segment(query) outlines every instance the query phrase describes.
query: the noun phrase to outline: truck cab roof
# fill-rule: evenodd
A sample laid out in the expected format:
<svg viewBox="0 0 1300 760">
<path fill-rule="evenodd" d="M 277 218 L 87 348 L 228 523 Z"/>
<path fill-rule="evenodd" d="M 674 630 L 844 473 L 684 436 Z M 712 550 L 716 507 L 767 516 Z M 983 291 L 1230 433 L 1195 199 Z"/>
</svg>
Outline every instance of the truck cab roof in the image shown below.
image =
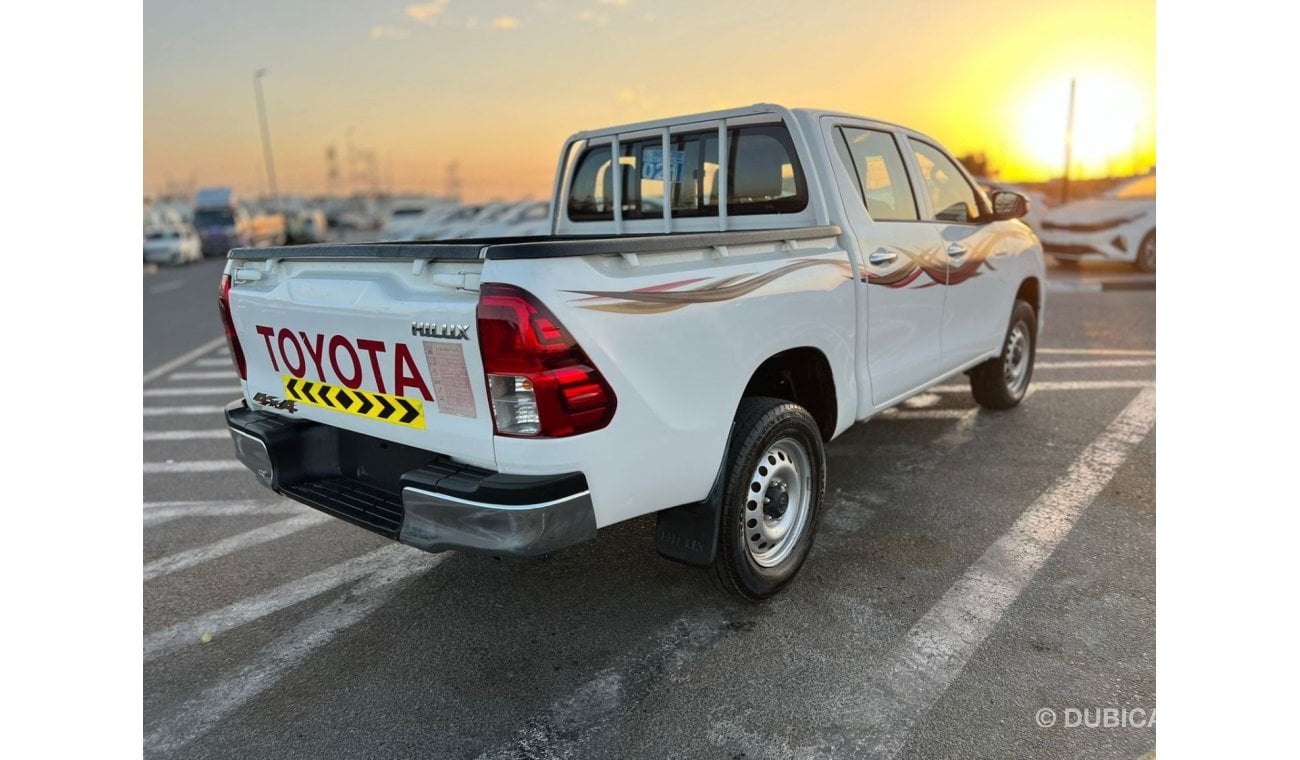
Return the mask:
<svg viewBox="0 0 1300 760">
<path fill-rule="evenodd" d="M 627 132 L 632 132 L 693 123 L 754 116 L 767 114 L 788 117 L 798 116 L 816 118 L 827 115 L 838 116 L 869 121 L 896 129 L 905 129 L 899 125 L 877 119 L 835 110 L 803 107 L 790 108 L 777 104 L 759 103 L 748 106 L 717 110 L 603 127 L 595 129 L 579 131 L 569 139 L 587 139 Z"/>
</svg>

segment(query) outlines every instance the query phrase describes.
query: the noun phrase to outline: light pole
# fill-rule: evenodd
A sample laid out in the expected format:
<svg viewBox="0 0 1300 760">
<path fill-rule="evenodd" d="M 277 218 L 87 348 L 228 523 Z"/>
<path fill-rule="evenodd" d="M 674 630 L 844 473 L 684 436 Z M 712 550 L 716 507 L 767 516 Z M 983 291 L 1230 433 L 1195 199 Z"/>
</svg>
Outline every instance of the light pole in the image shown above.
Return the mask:
<svg viewBox="0 0 1300 760">
<path fill-rule="evenodd" d="M 262 140 L 265 164 L 269 188 L 274 206 L 277 211 L 281 210 L 276 179 L 268 124 L 265 109 L 261 80 L 269 72 L 264 67 L 255 71 L 253 75 L 254 87 Z"/>
<path fill-rule="evenodd" d="M 1074 130 L 1075 104 L 1076 80 L 1072 78 L 1070 84 L 1070 88 L 1065 141 L 1065 162 L 1062 185 L 1061 202 L 1063 204 L 1069 201 L 1070 170 L 1072 161 L 1072 154 Z"/>
</svg>

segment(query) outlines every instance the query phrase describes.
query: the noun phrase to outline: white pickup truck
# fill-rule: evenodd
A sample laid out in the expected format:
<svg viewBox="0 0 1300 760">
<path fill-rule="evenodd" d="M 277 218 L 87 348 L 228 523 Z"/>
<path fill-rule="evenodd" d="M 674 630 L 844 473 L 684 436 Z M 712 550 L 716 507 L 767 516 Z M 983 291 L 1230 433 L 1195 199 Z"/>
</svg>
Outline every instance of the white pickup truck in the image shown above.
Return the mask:
<svg viewBox="0 0 1300 760">
<path fill-rule="evenodd" d="M 274 491 L 390 538 L 430 551 L 457 549 L 504 555 L 536 555 L 574 544 L 619 521 L 657 512 L 656 547 L 666 557 L 709 569 L 722 587 L 752 601 L 768 597 L 790 582 L 807 557 L 822 510 L 826 467 L 824 442 L 957 372 L 967 372 L 976 401 L 991 409 L 1011 409 L 1025 396 L 1043 317 L 1044 269 L 1041 246 L 1021 220 L 1028 202 L 1015 192 L 982 193 L 939 143 L 909 129 L 848 114 L 758 105 L 578 133 L 564 144 L 555 181 L 550 236 L 233 250 L 222 278 L 219 304 L 245 395 L 225 412 L 238 457 Z"/>
</svg>

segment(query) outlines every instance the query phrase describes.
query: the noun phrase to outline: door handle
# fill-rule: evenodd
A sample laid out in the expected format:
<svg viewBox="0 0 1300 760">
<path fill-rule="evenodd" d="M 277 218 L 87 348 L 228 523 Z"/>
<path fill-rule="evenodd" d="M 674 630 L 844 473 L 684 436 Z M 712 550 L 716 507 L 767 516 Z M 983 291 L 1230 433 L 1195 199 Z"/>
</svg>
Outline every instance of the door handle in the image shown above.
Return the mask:
<svg viewBox="0 0 1300 760">
<path fill-rule="evenodd" d="M 948 257 L 955 259 L 963 257 L 969 252 L 964 246 L 956 243 L 950 243 L 946 250 Z"/>
<path fill-rule="evenodd" d="M 897 253 L 889 251 L 883 248 L 879 248 L 870 254 L 867 262 L 873 266 L 882 266 L 894 262 L 897 258 Z"/>
</svg>

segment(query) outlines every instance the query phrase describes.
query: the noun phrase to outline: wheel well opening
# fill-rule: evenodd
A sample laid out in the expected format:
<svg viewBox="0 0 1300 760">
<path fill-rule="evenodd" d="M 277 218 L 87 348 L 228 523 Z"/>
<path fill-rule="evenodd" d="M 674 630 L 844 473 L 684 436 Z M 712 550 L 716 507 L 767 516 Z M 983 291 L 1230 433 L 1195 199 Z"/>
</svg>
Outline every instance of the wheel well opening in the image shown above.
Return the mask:
<svg viewBox="0 0 1300 760">
<path fill-rule="evenodd" d="M 1031 277 L 1021 283 L 1016 295 L 1016 300 L 1023 300 L 1030 304 L 1036 314 L 1041 313 L 1042 304 L 1041 297 L 1041 287 L 1037 278 Z"/>
<path fill-rule="evenodd" d="M 837 419 L 837 402 L 833 375 L 828 361 L 821 351 L 809 346 L 784 351 L 769 358 L 760 365 L 751 377 L 742 396 L 765 396 L 783 399 L 803 406 L 814 418 L 824 439 L 828 441 L 835 431 Z"/>
</svg>

